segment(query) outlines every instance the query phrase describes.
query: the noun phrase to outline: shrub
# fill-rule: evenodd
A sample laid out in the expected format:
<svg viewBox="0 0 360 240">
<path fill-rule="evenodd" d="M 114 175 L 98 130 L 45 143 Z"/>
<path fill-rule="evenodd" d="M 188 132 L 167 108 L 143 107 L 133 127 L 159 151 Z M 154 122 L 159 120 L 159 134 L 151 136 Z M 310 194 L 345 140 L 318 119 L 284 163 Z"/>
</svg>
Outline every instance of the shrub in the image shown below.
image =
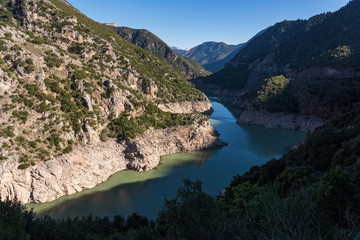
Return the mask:
<svg viewBox="0 0 360 240">
<path fill-rule="evenodd" d="M 48 67 L 52 68 L 53 67 L 60 67 L 61 65 L 64 61 L 60 58 L 53 52 L 52 51 L 48 51 L 46 52 L 47 56 L 45 58 L 44 56 L 45 63 Z"/>
<path fill-rule="evenodd" d="M 20 121 L 24 123 L 26 122 L 29 115 L 30 114 L 26 111 L 18 111 L 14 110 L 12 113 L 12 116 L 16 118 Z"/>
<path fill-rule="evenodd" d="M 64 148 L 62 152 L 65 154 L 70 153 L 72 150 L 73 152 L 73 150 L 72 146 L 66 146 L 68 147 Z"/>
<path fill-rule="evenodd" d="M 11 38 L 12 37 L 12 33 L 11 32 L 8 32 L 4 33 L 4 36 L 7 38 Z"/>
<path fill-rule="evenodd" d="M 18 168 L 19 169 L 28 169 L 26 168 L 30 167 L 30 163 L 23 163 L 19 165 Z"/>
<path fill-rule="evenodd" d="M 0 137 L 4 137 L 11 138 L 15 136 L 14 129 L 14 127 L 12 126 L 8 126 L 8 127 L 4 129 L 0 129 Z"/>
<path fill-rule="evenodd" d="M 74 54 L 78 54 L 79 55 L 83 53 L 84 49 L 85 48 L 81 45 L 83 44 L 77 43 L 75 43 L 71 45 L 68 49 L 69 52 Z"/>
<path fill-rule="evenodd" d="M 87 75 L 85 71 L 77 70 L 75 70 L 73 74 L 73 80 L 79 80 L 83 79 L 87 77 Z"/>
</svg>

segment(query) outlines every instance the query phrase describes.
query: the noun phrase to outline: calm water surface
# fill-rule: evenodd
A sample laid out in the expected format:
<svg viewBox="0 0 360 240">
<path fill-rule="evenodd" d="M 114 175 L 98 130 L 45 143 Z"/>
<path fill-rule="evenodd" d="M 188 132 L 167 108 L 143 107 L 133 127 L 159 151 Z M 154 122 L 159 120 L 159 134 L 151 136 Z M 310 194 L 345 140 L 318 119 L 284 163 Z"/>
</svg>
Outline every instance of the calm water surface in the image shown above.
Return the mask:
<svg viewBox="0 0 360 240">
<path fill-rule="evenodd" d="M 164 156 L 159 166 L 154 170 L 145 172 L 125 171 L 113 175 L 107 182 L 103 183 L 92 189 L 68 196 L 63 197 L 53 202 L 44 204 L 29 204 L 28 208 L 33 208 L 38 215 L 49 215 L 55 218 L 61 218 L 83 216 L 90 214 L 98 216 L 107 216 L 111 217 L 117 214 L 129 215 L 133 212 L 155 219 L 158 212 L 161 208 L 165 198 L 173 198 L 176 194 L 177 188 L 181 186 L 183 178 L 198 179 L 202 180 L 204 191 L 215 196 L 230 183 L 232 176 L 246 172 L 252 165 L 261 165 L 273 158 L 278 158 L 291 147 L 304 140 L 305 134 L 295 131 L 266 129 L 262 127 L 241 125 L 236 124 L 236 119 L 228 109 L 218 102 L 212 102 L 215 111 L 211 117 L 210 123 L 220 134 L 220 139 L 228 143 L 225 147 L 193 152 L 188 154 L 184 153 Z"/>
</svg>

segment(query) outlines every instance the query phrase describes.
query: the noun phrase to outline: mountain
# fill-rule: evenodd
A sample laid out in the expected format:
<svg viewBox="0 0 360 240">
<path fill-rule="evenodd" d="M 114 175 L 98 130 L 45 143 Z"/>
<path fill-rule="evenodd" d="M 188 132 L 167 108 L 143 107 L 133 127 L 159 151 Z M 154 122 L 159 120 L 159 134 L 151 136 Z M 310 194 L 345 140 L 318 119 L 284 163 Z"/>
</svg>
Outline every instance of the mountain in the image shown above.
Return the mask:
<svg viewBox="0 0 360 240">
<path fill-rule="evenodd" d="M 193 48 L 181 55 L 187 58 L 191 59 L 199 63 L 206 69 L 211 72 L 215 72 L 221 69 L 227 61 L 232 59 L 227 57 L 237 51 L 243 44 L 235 45 L 228 45 L 222 42 L 206 42 Z"/>
<path fill-rule="evenodd" d="M 228 55 L 224 58 L 213 62 L 211 63 L 204 64 L 203 67 L 209 71 L 213 73 L 217 72 L 224 68 L 225 65 L 240 51 L 243 46 L 240 47 Z"/>
<path fill-rule="evenodd" d="M 185 53 L 187 53 L 185 52 L 189 49 L 182 49 L 175 46 L 170 47 L 176 52 L 181 55 L 183 55 Z"/>
<path fill-rule="evenodd" d="M 282 128 L 301 128 L 308 123 L 302 116 L 297 120 L 298 114 L 305 116 L 314 116 L 320 118 L 313 121 L 318 122 L 322 119 L 327 120 L 360 107 L 360 97 L 358 93 L 360 89 L 360 70 L 359 66 L 360 62 L 360 0 L 352 0 L 344 7 L 333 13 L 326 13 L 315 16 L 307 20 L 284 21 L 266 29 L 262 34 L 250 40 L 222 70 L 205 79 L 199 79 L 195 82 L 203 87 L 210 86 L 215 89 L 221 89 L 218 94 L 222 93 L 236 97 L 235 105 L 245 110 L 240 122 L 264 125 L 277 125 Z M 291 114 L 293 122 L 276 122 L 270 123 L 268 119 L 282 118 L 278 113 Z"/>
<path fill-rule="evenodd" d="M 17 199 L 22 202 L 45 202 L 92 187 L 106 180 L 115 172 L 129 168 L 140 171 L 152 169 L 157 166 L 162 155 L 185 151 L 191 151 L 220 144 L 216 132 L 200 112 L 211 110 L 211 105 L 206 96 L 170 66 L 146 51 L 125 40 L 106 27 L 88 18 L 63 0 L 34 1 L 30 0 L 1 0 L 0 5 L 0 145 L 0 199 Z"/>
<path fill-rule="evenodd" d="M 190 79 L 195 78 L 201 76 L 206 76 L 210 74 L 200 65 L 194 61 L 183 57 L 178 54 L 159 38 L 155 35 L 147 30 L 141 29 L 133 29 L 131 28 L 114 26 L 113 24 L 106 24 L 107 27 L 115 32 L 125 39 L 142 48 L 156 56 L 182 74 L 185 78 Z"/>
</svg>

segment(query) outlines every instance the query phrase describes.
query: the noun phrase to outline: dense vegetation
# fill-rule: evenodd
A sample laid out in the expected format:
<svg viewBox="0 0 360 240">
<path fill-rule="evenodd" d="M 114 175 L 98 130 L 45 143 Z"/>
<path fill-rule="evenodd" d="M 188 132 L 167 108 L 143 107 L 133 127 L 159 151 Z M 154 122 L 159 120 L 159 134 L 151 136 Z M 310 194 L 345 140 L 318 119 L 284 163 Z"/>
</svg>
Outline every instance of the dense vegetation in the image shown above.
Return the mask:
<svg viewBox="0 0 360 240">
<path fill-rule="evenodd" d="M 326 13 L 315 16 L 307 20 L 285 21 L 276 24 L 266 29 L 250 40 L 222 70 L 210 76 L 197 81 L 204 87 L 208 86 L 214 88 L 214 83 L 218 89 L 235 90 L 248 94 L 246 101 L 256 103 L 257 92 L 260 91 L 267 79 L 281 75 L 291 80 L 287 89 L 291 98 L 289 104 L 296 107 L 282 107 L 282 96 L 274 98 L 271 105 L 263 105 L 262 107 L 270 111 L 297 112 L 303 114 L 315 115 L 319 117 L 329 119 L 350 111 L 360 106 L 360 98 L 358 94 L 360 87 L 359 82 L 360 60 L 360 24 L 360 0 L 352 0 L 344 7 L 333 13 Z M 244 106 L 242 101 L 239 106 Z M 255 107 L 260 107 L 257 103 Z"/>
<path fill-rule="evenodd" d="M 209 72 L 205 70 L 202 66 L 195 61 L 190 59 L 185 58 L 178 54 L 159 38 L 155 35 L 147 30 L 141 29 L 134 29 L 126 27 L 117 27 L 110 25 L 105 25 L 109 28 L 118 34 L 123 38 L 144 49 L 150 52 L 182 74 L 186 78 L 190 79 L 202 76 L 206 76 L 210 74 Z"/>
<path fill-rule="evenodd" d="M 278 160 L 274 159 L 262 166 L 255 166 L 242 176 L 235 176 L 223 196 L 213 197 L 203 192 L 200 181 L 184 180 L 184 186 L 178 189 L 177 196 L 173 199 L 166 200 L 155 222 L 134 213 L 125 220 L 122 216 L 116 216 L 112 219 L 87 216 L 89 217 L 61 220 L 54 220 L 49 217 L 37 218 L 17 203 L 7 201 L 0 203 L 0 239 L 9 239 L 255 239 L 357 239 L 360 232 L 360 110 L 345 115 L 320 127 L 312 134 L 308 135 L 304 143 L 291 150 Z"/>
<path fill-rule="evenodd" d="M 109 123 L 108 127 L 111 131 L 110 136 L 114 137 L 118 137 L 120 139 L 134 139 L 138 133 L 140 134 L 150 127 L 159 128 L 165 128 L 183 125 L 188 125 L 192 124 L 194 119 L 198 115 L 190 115 L 184 116 L 184 115 L 167 112 L 164 112 L 157 107 L 153 104 L 148 104 L 145 108 L 143 114 L 137 117 L 131 117 L 127 112 L 120 117 L 113 120 Z"/>
<path fill-rule="evenodd" d="M 298 106 L 295 98 L 291 91 L 290 92 L 289 86 L 290 80 L 281 75 L 279 76 L 275 76 L 265 80 L 259 91 L 258 90 L 254 99 L 254 105 L 258 108 L 268 109 L 273 112 L 298 112 Z"/>
</svg>

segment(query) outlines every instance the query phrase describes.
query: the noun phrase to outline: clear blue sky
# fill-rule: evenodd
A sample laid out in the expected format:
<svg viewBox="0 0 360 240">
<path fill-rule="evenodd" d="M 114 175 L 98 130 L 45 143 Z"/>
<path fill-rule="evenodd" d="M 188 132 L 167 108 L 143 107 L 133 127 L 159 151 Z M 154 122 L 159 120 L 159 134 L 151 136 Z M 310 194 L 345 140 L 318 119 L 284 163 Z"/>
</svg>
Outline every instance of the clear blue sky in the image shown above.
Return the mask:
<svg viewBox="0 0 360 240">
<path fill-rule="evenodd" d="M 147 29 L 155 34 L 171 46 L 177 46 L 183 48 L 190 48 L 207 41 L 221 41 L 230 44 L 236 44 L 245 42 L 261 30 L 280 21 L 287 20 L 306 19 L 314 15 L 325 12 L 334 11 L 345 5 L 350 0 L 183 0 L 181 1 L 169 0 L 67 0 L 73 5 L 89 17 L 99 22 L 104 23 L 114 22 L 122 26 L 137 28 Z"/>
</svg>

